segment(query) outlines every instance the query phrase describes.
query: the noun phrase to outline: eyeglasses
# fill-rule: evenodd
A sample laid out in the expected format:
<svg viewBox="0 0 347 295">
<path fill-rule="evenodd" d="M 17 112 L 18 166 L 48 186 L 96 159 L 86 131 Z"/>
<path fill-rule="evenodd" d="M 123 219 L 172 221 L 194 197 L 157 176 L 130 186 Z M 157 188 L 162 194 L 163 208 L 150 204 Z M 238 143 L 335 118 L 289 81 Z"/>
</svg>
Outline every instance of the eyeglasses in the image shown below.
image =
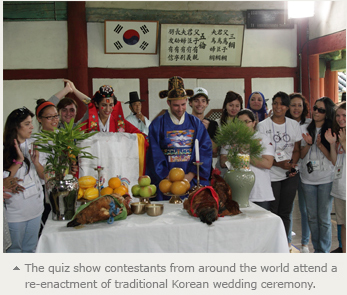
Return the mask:
<svg viewBox="0 0 347 295">
<path fill-rule="evenodd" d="M 318 106 L 313 106 L 313 111 L 317 111 L 322 114 L 325 114 L 326 112 L 326 110 L 321 108 L 316 107 Z"/>
<path fill-rule="evenodd" d="M 246 124 L 252 123 L 254 121 L 248 120 L 244 120 L 246 121 L 241 121 L 244 122 Z"/>
<path fill-rule="evenodd" d="M 49 116 L 45 117 L 41 116 L 41 118 L 44 118 L 50 121 L 54 119 L 59 119 L 59 115 L 54 115 L 56 116 Z"/>
</svg>

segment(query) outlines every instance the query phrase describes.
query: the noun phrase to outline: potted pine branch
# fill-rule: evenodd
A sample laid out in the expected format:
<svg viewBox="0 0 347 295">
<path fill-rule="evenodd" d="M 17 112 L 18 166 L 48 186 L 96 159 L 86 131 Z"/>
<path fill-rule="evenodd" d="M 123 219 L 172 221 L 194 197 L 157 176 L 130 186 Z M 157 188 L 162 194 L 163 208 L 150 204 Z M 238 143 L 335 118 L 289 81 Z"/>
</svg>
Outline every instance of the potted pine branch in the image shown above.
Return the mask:
<svg viewBox="0 0 347 295">
<path fill-rule="evenodd" d="M 248 207 L 249 203 L 248 198 L 255 181 L 255 176 L 253 172 L 250 168 L 250 159 L 259 159 L 263 149 L 258 138 L 254 138 L 255 131 L 250 129 L 245 123 L 235 118 L 235 119 L 220 127 L 215 139 L 216 144 L 220 147 L 224 147 L 228 150 L 227 159 L 230 164 L 224 178 L 231 188 L 232 190 L 232 198 L 239 203 L 240 208 Z"/>
</svg>

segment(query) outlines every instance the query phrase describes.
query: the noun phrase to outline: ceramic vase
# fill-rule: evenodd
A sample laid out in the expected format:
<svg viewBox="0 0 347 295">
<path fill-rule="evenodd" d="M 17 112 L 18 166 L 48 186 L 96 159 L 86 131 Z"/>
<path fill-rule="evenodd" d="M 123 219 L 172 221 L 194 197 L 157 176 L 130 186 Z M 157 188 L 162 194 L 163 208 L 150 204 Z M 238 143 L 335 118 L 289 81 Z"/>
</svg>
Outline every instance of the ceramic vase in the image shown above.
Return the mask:
<svg viewBox="0 0 347 295">
<path fill-rule="evenodd" d="M 254 185 L 255 179 L 255 174 L 251 171 L 250 166 L 250 158 L 249 154 L 238 154 L 238 156 L 241 161 L 239 164 L 239 166 L 232 170 L 227 171 L 224 177 L 225 181 L 227 182 L 230 187 L 232 191 L 232 199 L 238 203 L 240 208 L 244 208 L 249 207 L 249 196 L 252 189 Z"/>
</svg>

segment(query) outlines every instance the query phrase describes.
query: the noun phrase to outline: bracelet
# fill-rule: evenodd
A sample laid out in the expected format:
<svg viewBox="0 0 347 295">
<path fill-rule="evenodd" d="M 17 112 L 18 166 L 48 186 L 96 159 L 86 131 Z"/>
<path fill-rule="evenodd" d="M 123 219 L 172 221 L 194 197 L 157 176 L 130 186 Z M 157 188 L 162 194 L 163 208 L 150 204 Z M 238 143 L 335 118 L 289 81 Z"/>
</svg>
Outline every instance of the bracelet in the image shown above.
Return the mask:
<svg viewBox="0 0 347 295">
<path fill-rule="evenodd" d="M 24 162 L 20 162 L 14 159 L 13 158 L 13 163 L 17 164 L 18 165 L 22 165 L 23 163 Z"/>
</svg>

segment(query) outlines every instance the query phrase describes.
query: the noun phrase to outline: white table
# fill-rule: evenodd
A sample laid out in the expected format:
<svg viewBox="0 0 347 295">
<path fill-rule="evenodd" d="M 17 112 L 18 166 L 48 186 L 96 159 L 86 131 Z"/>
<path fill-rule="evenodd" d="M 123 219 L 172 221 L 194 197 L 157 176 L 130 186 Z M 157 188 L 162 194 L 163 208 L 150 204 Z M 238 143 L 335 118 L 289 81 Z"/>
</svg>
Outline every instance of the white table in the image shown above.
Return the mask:
<svg viewBox="0 0 347 295">
<path fill-rule="evenodd" d="M 88 224 L 81 228 L 68 228 L 65 221 L 54 221 L 48 218 L 37 247 L 36 253 L 113 253 L 117 252 L 124 253 L 238 253 L 288 253 L 288 245 L 284 227 L 281 219 L 277 216 L 250 202 L 250 207 L 240 209 L 244 213 L 234 216 L 227 216 L 220 218 L 210 226 L 201 222 L 199 218 L 189 216 L 182 204 L 173 204 L 163 201 L 164 207 L 164 214 L 155 218 L 146 214 L 140 215 L 132 214 L 124 220 L 114 222 L 111 226 L 106 223 Z"/>
</svg>

